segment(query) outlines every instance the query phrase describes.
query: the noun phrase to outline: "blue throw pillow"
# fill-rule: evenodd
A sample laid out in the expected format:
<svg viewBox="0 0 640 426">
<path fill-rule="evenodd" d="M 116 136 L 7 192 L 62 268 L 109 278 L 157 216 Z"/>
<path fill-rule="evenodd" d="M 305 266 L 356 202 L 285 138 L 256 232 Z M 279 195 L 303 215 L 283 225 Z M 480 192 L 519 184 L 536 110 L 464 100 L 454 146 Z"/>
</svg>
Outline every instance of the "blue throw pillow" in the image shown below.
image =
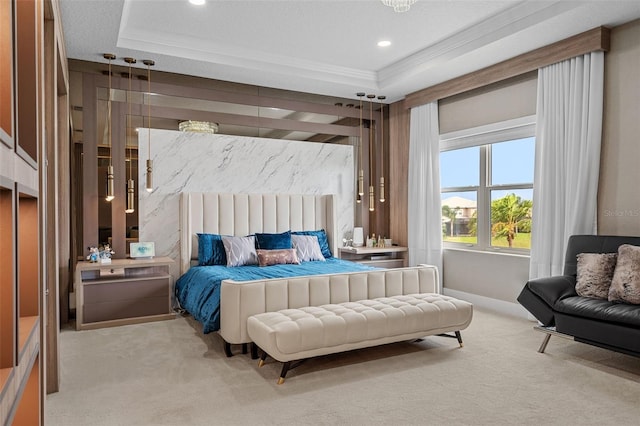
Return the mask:
<svg viewBox="0 0 640 426">
<path fill-rule="evenodd" d="M 295 235 L 307 235 L 316 236 L 318 239 L 318 241 L 322 254 L 325 258 L 329 258 L 333 257 L 329 246 L 325 230 L 321 228 L 320 230 L 308 231 L 295 231 L 290 234 Z"/>
<path fill-rule="evenodd" d="M 198 233 L 198 266 L 225 265 L 227 264 L 226 254 L 221 235 L 215 234 L 210 234 Z"/>
<path fill-rule="evenodd" d="M 256 233 L 256 245 L 258 249 L 271 250 L 288 249 L 292 248 L 291 234 L 290 230 L 285 232 L 276 234 L 266 233 Z"/>
</svg>

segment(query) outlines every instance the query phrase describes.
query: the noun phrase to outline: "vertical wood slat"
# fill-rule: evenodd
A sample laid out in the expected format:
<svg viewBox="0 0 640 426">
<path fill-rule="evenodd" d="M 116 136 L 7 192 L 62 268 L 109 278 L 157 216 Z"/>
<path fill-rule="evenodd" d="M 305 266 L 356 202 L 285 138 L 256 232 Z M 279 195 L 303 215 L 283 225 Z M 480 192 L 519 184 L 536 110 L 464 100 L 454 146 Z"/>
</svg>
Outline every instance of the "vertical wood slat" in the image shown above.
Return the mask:
<svg viewBox="0 0 640 426">
<path fill-rule="evenodd" d="M 58 391 L 58 351 L 59 317 L 59 280 L 58 269 L 60 262 L 60 244 L 58 199 L 59 201 L 58 178 L 60 171 L 58 161 L 57 114 L 56 75 L 57 71 L 55 47 L 55 32 L 53 20 L 44 20 L 44 27 L 44 124 L 43 153 L 46 160 L 44 168 L 46 179 L 42 187 L 46 186 L 46 196 L 40 200 L 44 211 L 45 233 L 46 237 L 41 244 L 45 246 L 43 285 L 46 289 L 45 303 L 46 321 L 43 328 L 47 349 L 45 353 L 46 363 L 50 368 L 47 369 L 47 393 Z"/>
<path fill-rule="evenodd" d="M 126 215 L 125 211 L 126 205 L 126 174 L 127 172 L 125 160 L 126 126 L 126 104 L 119 102 L 112 102 L 112 160 L 114 172 L 114 192 L 115 198 L 110 202 L 111 206 L 111 226 L 112 248 L 115 252 L 114 258 L 126 258 Z M 125 90 L 128 82 L 121 78 L 119 79 L 114 79 L 114 87 L 118 87 Z"/>
<path fill-rule="evenodd" d="M 98 199 L 99 195 L 98 184 L 104 184 L 103 179 L 98 178 L 97 169 L 97 110 L 96 85 L 93 76 L 84 72 L 83 77 L 83 143 L 82 164 L 83 176 L 82 180 L 83 190 L 82 222 L 83 242 L 82 248 L 84 251 L 78 254 L 86 255 L 86 250 L 88 246 L 98 246 L 98 231 L 99 227 L 98 218 Z"/>
<path fill-rule="evenodd" d="M 389 129 L 390 133 L 389 152 L 389 176 L 387 200 L 389 207 L 389 233 L 394 242 L 402 246 L 406 246 L 408 242 L 408 229 L 407 225 L 408 215 L 408 191 L 407 187 L 408 179 L 409 149 L 409 128 L 410 114 L 401 101 L 390 105 Z"/>
</svg>

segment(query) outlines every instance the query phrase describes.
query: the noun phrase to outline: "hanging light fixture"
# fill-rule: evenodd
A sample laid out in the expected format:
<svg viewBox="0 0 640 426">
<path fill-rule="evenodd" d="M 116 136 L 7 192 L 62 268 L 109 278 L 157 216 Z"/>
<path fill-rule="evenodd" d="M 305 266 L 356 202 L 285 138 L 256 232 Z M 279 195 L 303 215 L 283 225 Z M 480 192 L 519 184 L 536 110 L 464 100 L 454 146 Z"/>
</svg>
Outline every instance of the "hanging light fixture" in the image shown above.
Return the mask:
<svg viewBox="0 0 640 426">
<path fill-rule="evenodd" d="M 362 98 L 366 94 L 363 92 L 358 92 L 357 95 L 359 98 L 359 105 L 360 119 L 359 126 L 360 133 L 359 142 L 358 149 L 359 147 L 358 158 L 359 165 L 358 178 L 358 192 L 357 203 L 361 203 L 362 199 L 364 195 L 364 178 L 363 163 L 362 152 L 363 130 L 363 109 Z"/>
<path fill-rule="evenodd" d="M 148 68 L 147 72 L 148 90 L 147 98 L 148 112 L 148 158 L 146 161 L 146 192 L 153 192 L 153 161 L 151 158 L 151 82 L 150 67 L 155 65 L 155 61 L 146 59 L 148 60 L 143 60 L 143 62 Z"/>
<path fill-rule="evenodd" d="M 136 63 L 136 59 L 125 56 L 124 61 L 129 64 L 129 70 L 128 77 L 129 79 L 127 95 L 127 102 L 128 108 L 127 121 L 125 131 L 125 150 L 129 147 L 128 151 L 129 153 L 129 176 L 127 182 L 127 196 L 125 213 L 129 214 L 135 212 L 135 190 L 134 181 L 132 178 L 132 164 L 133 160 L 131 150 L 128 143 L 128 133 L 131 126 L 132 113 L 131 109 L 132 75 L 132 64 Z"/>
<path fill-rule="evenodd" d="M 380 161 L 381 165 L 380 178 L 380 190 L 379 201 L 384 204 L 385 200 L 385 194 L 384 171 L 384 104 L 382 101 L 386 99 L 386 96 L 378 96 L 378 100 L 380 101 L 380 105 L 381 109 L 380 112 L 381 134 L 381 157 Z"/>
<path fill-rule="evenodd" d="M 106 186 L 106 195 L 105 199 L 108 203 L 115 198 L 114 193 L 114 174 L 112 160 L 112 134 L 111 130 L 112 116 L 112 82 L 111 61 L 116 59 L 115 54 L 106 53 L 102 56 L 109 61 L 108 72 L 109 89 L 108 96 L 108 120 L 107 126 L 109 149 L 109 163 L 107 167 Z"/>
<path fill-rule="evenodd" d="M 373 117 L 373 104 L 372 100 L 376 97 L 373 93 L 366 96 L 369 100 L 370 108 L 369 133 L 370 134 L 369 139 L 369 211 L 373 212 L 375 209 L 375 203 L 374 176 L 374 158 L 373 154 L 375 142 L 374 144 L 374 140 Z"/>
<path fill-rule="evenodd" d="M 214 134 L 218 132 L 219 124 L 217 123 L 203 121 L 187 120 L 179 123 L 179 130 L 184 132 L 205 133 Z"/>
<path fill-rule="evenodd" d="M 411 5 L 413 5 L 418 0 L 381 0 L 383 4 L 387 6 L 392 7 L 394 11 L 400 13 L 405 12 L 409 10 Z"/>
</svg>

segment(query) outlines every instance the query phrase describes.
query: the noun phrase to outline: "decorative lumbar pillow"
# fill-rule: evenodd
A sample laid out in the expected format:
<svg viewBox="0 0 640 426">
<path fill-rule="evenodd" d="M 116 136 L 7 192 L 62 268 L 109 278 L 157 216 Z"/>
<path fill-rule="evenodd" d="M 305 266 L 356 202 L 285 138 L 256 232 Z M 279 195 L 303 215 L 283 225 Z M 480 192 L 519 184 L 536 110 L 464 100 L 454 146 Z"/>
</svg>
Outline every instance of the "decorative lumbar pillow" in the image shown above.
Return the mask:
<svg viewBox="0 0 640 426">
<path fill-rule="evenodd" d="M 325 260 L 320 247 L 317 236 L 313 235 L 291 235 L 293 245 L 296 251 L 297 256 L 300 261 L 325 261 Z"/>
<path fill-rule="evenodd" d="M 578 295 L 583 296 L 604 299 L 608 298 L 610 288 L 616 265 L 617 253 L 581 253 L 577 255 L 577 264 L 576 291 Z"/>
<path fill-rule="evenodd" d="M 624 244 L 619 247 L 616 266 L 608 296 L 608 301 L 636 304 L 640 304 L 640 247 L 632 245 Z"/>
<path fill-rule="evenodd" d="M 257 254 L 259 262 L 259 267 L 268 266 L 280 264 L 299 264 L 300 262 L 297 256 L 295 249 L 289 249 L 269 250 L 257 249 Z"/>
<path fill-rule="evenodd" d="M 259 249 L 270 250 L 287 249 L 291 249 L 292 245 L 291 232 L 287 231 L 282 233 L 255 233 L 258 250 Z"/>
<path fill-rule="evenodd" d="M 324 258 L 331 258 L 332 254 L 329 246 L 325 230 L 321 229 L 320 230 L 306 231 L 296 231 L 292 232 L 292 235 L 312 235 L 317 237 L 321 250 L 322 254 Z"/>
<path fill-rule="evenodd" d="M 239 237 L 231 237 L 223 236 L 222 239 L 225 250 L 227 261 L 227 266 L 231 267 L 247 265 L 254 265 L 258 264 L 258 260 L 255 245 L 255 236 Z"/>
<path fill-rule="evenodd" d="M 226 265 L 227 263 L 226 254 L 221 235 L 215 234 L 198 233 L 198 266 L 221 265 Z"/>
</svg>

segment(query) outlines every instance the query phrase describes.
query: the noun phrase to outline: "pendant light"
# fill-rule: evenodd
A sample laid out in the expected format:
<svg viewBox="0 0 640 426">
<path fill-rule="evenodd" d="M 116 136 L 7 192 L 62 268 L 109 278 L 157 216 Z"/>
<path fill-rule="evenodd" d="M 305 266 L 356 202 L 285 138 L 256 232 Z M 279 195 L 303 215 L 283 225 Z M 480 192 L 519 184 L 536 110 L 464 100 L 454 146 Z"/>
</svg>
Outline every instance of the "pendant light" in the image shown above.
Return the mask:
<svg viewBox="0 0 640 426">
<path fill-rule="evenodd" d="M 380 190 L 379 201 L 384 204 L 385 200 L 384 174 L 384 104 L 383 102 L 386 98 L 386 96 L 378 96 L 378 100 L 380 101 L 381 112 L 380 110 L 381 135 L 381 157 L 380 186 Z"/>
<path fill-rule="evenodd" d="M 151 93 L 151 82 L 150 67 L 155 65 L 155 61 L 146 59 L 148 60 L 143 60 L 143 62 L 148 68 L 147 72 L 148 90 L 147 98 L 148 112 L 148 158 L 146 161 L 146 192 L 153 192 L 153 161 L 151 158 Z"/>
<path fill-rule="evenodd" d="M 369 100 L 370 108 L 369 135 L 370 133 L 369 142 L 369 211 L 371 212 L 375 211 L 375 193 L 373 181 L 374 181 L 374 171 L 373 173 L 374 165 L 374 158 L 373 154 L 374 148 L 373 114 L 373 104 L 372 100 L 376 97 L 373 93 L 366 96 Z"/>
<path fill-rule="evenodd" d="M 106 186 L 106 195 L 105 199 L 108 203 L 115 198 L 114 193 L 114 174 L 112 160 L 112 134 L 111 130 L 112 116 L 112 82 L 111 61 L 116 59 L 115 54 L 106 53 L 102 56 L 109 61 L 108 72 L 109 89 L 108 96 L 108 120 L 107 126 L 109 149 L 109 163 L 107 167 Z"/>
<path fill-rule="evenodd" d="M 127 121 L 125 131 L 125 151 L 128 147 L 129 157 L 129 174 L 127 182 L 127 196 L 125 213 L 129 214 L 135 212 L 135 186 L 132 174 L 132 165 L 133 159 L 131 153 L 131 148 L 129 148 L 128 139 L 128 133 L 131 126 L 132 113 L 131 109 L 132 75 L 132 64 L 136 63 L 136 59 L 125 56 L 124 61 L 129 64 L 129 70 L 128 79 L 129 79 L 127 95 L 127 102 L 128 108 Z"/>
<path fill-rule="evenodd" d="M 358 178 L 358 192 L 357 203 L 361 203 L 362 199 L 364 195 L 364 179 L 363 162 L 362 153 L 363 131 L 363 107 L 362 98 L 366 94 L 363 92 L 358 92 L 357 95 L 359 98 L 359 107 L 360 115 L 359 130 L 360 130 L 358 160 L 359 165 Z"/>
</svg>

